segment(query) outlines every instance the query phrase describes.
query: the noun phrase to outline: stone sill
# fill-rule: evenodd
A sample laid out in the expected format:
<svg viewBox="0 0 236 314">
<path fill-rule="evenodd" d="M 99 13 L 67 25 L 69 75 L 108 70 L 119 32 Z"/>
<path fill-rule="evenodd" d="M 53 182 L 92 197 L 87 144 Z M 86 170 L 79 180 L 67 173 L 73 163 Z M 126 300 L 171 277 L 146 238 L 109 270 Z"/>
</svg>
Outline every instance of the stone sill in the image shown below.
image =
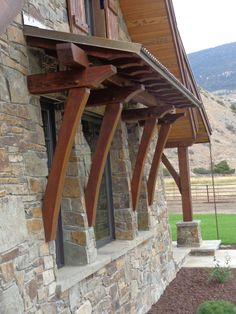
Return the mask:
<svg viewBox="0 0 236 314">
<path fill-rule="evenodd" d="M 58 292 L 63 292 L 69 289 L 81 281 L 99 270 L 111 262 L 115 260 L 124 255 L 133 249 L 147 240 L 153 237 L 154 235 L 153 231 L 139 231 L 138 236 L 133 240 L 117 240 L 113 241 L 106 245 L 98 249 L 98 254 L 95 262 L 87 265 L 81 266 L 66 266 L 58 270 L 57 280 L 56 280 Z"/>
</svg>

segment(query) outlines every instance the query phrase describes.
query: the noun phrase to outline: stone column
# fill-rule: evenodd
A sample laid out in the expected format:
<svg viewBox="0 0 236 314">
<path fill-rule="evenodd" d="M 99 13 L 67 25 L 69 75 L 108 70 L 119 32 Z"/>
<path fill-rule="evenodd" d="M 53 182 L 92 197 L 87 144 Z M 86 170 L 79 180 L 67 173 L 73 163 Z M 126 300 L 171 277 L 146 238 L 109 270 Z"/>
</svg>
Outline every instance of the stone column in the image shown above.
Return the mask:
<svg viewBox="0 0 236 314">
<path fill-rule="evenodd" d="M 199 220 L 192 220 L 194 221 L 184 222 L 178 222 L 176 223 L 177 229 L 177 246 L 180 247 L 198 247 L 200 246 L 202 242 L 201 233 L 201 224 L 200 226 L 201 221 Z"/>
<path fill-rule="evenodd" d="M 83 136 L 82 130 L 82 126 L 80 125 L 75 141 L 75 144 L 71 154 L 63 193 L 62 210 L 63 231 L 64 237 L 64 242 L 65 264 L 68 265 L 82 265 L 94 262 L 97 256 L 97 252 L 94 232 L 93 228 L 88 226 L 86 210 L 84 198 L 84 189 L 87 183 L 88 172 L 90 168 L 91 160 L 91 151 Z"/>
<path fill-rule="evenodd" d="M 149 230 L 150 228 L 150 215 L 148 203 L 147 192 L 147 168 L 148 159 L 145 164 L 144 170 L 141 187 L 140 196 L 138 204 L 137 212 L 138 220 L 138 229 L 141 230 Z M 129 153 L 131 162 L 132 170 L 132 174 L 134 168 L 138 152 L 141 139 L 143 130 L 143 128 L 139 127 L 137 123 L 132 123 L 134 124 L 128 124 L 127 127 L 128 135 L 129 149 Z"/>
<path fill-rule="evenodd" d="M 111 149 L 111 165 L 112 173 L 113 195 L 114 210 L 115 222 L 115 229 L 116 239 L 129 240 L 133 240 L 136 236 L 138 231 L 137 220 L 137 213 L 132 209 L 131 194 L 131 186 L 130 182 L 131 178 L 131 166 L 128 147 L 127 134 L 126 124 L 122 122 L 116 132 Z"/>
</svg>

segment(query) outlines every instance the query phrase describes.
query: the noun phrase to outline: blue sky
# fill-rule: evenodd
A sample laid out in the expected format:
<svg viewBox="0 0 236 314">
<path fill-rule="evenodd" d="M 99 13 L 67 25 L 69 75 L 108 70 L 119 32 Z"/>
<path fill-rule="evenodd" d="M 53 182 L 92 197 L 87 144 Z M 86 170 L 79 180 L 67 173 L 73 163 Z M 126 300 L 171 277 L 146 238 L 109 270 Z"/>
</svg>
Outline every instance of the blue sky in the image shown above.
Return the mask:
<svg viewBox="0 0 236 314">
<path fill-rule="evenodd" d="M 187 53 L 197 51 L 231 42 L 236 42 L 236 0 L 173 0 L 179 30 Z"/>
</svg>

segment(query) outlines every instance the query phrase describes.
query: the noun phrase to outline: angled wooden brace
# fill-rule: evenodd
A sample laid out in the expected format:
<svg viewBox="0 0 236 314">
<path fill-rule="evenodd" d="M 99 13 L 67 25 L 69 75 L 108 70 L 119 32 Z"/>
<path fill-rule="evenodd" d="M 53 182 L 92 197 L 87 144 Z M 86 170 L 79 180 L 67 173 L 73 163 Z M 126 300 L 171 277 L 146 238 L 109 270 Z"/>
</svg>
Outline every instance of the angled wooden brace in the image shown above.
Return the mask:
<svg viewBox="0 0 236 314">
<path fill-rule="evenodd" d="M 171 124 L 162 124 L 160 128 L 159 135 L 156 147 L 154 154 L 152 163 L 151 167 L 147 184 L 148 196 L 148 200 L 149 206 L 153 204 L 155 188 L 156 184 L 157 176 L 160 165 L 162 154 L 164 150 L 171 128 Z"/>
<path fill-rule="evenodd" d="M 148 199 L 149 205 L 153 204 L 155 188 L 156 184 L 157 176 L 163 152 L 167 142 L 171 129 L 172 125 L 179 119 L 180 119 L 185 115 L 183 114 L 168 114 L 162 118 L 162 122 L 158 121 L 161 125 L 159 133 L 159 135 L 156 147 L 154 154 L 152 163 L 151 167 L 147 184 L 148 195 Z"/>
<path fill-rule="evenodd" d="M 45 235 L 46 241 L 55 240 L 59 214 L 61 198 L 70 154 L 73 144 L 77 127 L 80 121 L 90 93 L 90 90 L 85 87 L 80 87 L 84 85 L 91 86 L 95 86 L 100 83 L 105 79 L 111 77 L 117 70 L 113 67 L 108 65 L 108 68 L 96 67 L 80 71 L 77 70 L 76 75 L 81 78 L 76 84 L 76 88 L 70 88 L 69 90 L 67 102 L 59 135 L 49 176 L 44 198 L 43 207 L 43 214 L 45 230 Z M 50 91 L 52 84 L 56 88 L 57 86 L 61 90 L 66 90 L 67 86 L 63 84 L 63 79 L 58 86 L 51 83 L 48 88 Z M 53 72 L 52 77 L 57 78 Z"/>
<path fill-rule="evenodd" d="M 172 164 L 170 162 L 166 155 L 163 152 L 162 157 L 162 161 L 166 168 L 172 176 L 181 194 L 181 187 L 180 176 L 174 168 Z"/>
<path fill-rule="evenodd" d="M 43 205 L 43 216 L 46 241 L 55 240 L 61 201 L 67 167 L 77 128 L 80 121 L 89 96 L 89 89 L 84 88 L 70 89 L 62 123 L 58 138 L 58 140 L 53 158 L 52 167 L 50 171 L 46 188 Z"/>
<path fill-rule="evenodd" d="M 124 87 L 123 92 L 120 90 L 119 94 L 116 95 L 113 101 L 116 100 L 117 102 L 111 102 L 111 104 L 107 105 L 102 123 L 101 128 L 96 146 L 95 152 L 92 158 L 92 163 L 89 177 L 87 185 L 85 192 L 85 199 L 88 222 L 89 226 L 95 225 L 96 219 L 96 211 L 101 183 L 106 161 L 110 148 L 118 123 L 120 119 L 123 106 L 123 103 L 130 99 L 130 95 L 133 95 L 143 91 L 143 87 L 137 86 L 134 94 L 134 88 Z M 95 101 L 93 97 L 90 101 L 92 105 L 95 105 Z M 100 102 L 100 97 L 98 97 L 98 106 Z"/>
<path fill-rule="evenodd" d="M 131 184 L 132 202 L 133 208 L 135 211 L 137 207 L 140 194 L 141 185 L 144 166 L 150 144 L 154 131 L 156 127 L 157 119 L 155 118 L 149 118 L 149 119 L 145 121 L 145 123 L 141 140 L 136 160 L 132 178 Z"/>
</svg>

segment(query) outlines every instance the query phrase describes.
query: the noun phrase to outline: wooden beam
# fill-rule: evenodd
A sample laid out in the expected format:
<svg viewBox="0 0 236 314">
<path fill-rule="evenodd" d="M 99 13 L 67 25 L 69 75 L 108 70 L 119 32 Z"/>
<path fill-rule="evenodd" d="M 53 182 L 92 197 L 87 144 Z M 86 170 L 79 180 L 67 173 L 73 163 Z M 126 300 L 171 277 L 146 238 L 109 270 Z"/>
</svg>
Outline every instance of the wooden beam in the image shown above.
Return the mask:
<svg viewBox="0 0 236 314">
<path fill-rule="evenodd" d="M 92 163 L 89 177 L 87 186 L 85 192 L 85 198 L 86 208 L 89 227 L 95 225 L 96 217 L 96 210 L 100 188 L 105 165 L 114 134 L 118 124 L 120 117 L 122 109 L 122 103 L 115 103 L 107 106 L 103 120 L 94 155 L 92 159 Z"/>
<path fill-rule="evenodd" d="M 184 146 L 178 148 L 179 170 L 180 174 L 181 189 L 182 195 L 181 193 L 182 201 L 183 221 L 192 221 L 193 217 L 192 216 L 192 201 L 191 190 L 190 173 L 189 164 L 188 147 Z"/>
<path fill-rule="evenodd" d="M 60 63 L 66 66 L 75 67 L 80 69 L 84 69 L 88 67 L 89 63 L 86 52 L 74 44 L 72 43 L 60 43 L 56 45 L 57 54 L 59 62 Z"/>
<path fill-rule="evenodd" d="M 137 207 L 140 194 L 141 185 L 144 166 L 150 144 L 153 134 L 154 131 L 156 127 L 156 118 L 151 118 L 147 120 L 146 120 L 143 132 L 142 137 L 137 156 L 134 169 L 131 183 L 132 201 L 133 208 L 135 211 Z"/>
<path fill-rule="evenodd" d="M 181 188 L 180 177 L 176 170 L 175 170 L 173 166 L 170 162 L 169 160 L 163 152 L 162 157 L 162 161 L 164 165 L 169 172 L 172 176 L 181 194 Z"/>
<path fill-rule="evenodd" d="M 41 94 L 59 92 L 67 90 L 73 88 L 77 88 L 86 87 L 90 88 L 99 86 L 104 80 L 112 76 L 117 72 L 115 67 L 111 65 L 104 65 L 100 66 L 89 67 L 81 71 L 79 70 L 64 71 L 47 73 L 45 74 L 37 74 L 31 75 L 27 77 L 28 84 L 28 88 L 31 94 Z"/>
<path fill-rule="evenodd" d="M 178 120 L 184 117 L 185 117 L 185 113 L 182 113 L 170 114 L 169 113 L 167 114 L 162 118 L 161 117 L 158 121 L 158 124 L 172 124 L 176 122 Z"/>
<path fill-rule="evenodd" d="M 63 190 L 67 167 L 76 132 L 79 123 L 87 101 L 89 96 L 89 90 L 85 88 L 80 89 L 70 89 L 61 127 L 59 134 L 51 169 L 49 175 L 43 203 L 43 216 L 46 241 L 55 240 L 60 207 L 61 199 Z"/>
<path fill-rule="evenodd" d="M 149 106 L 156 106 L 160 105 L 160 101 L 153 95 L 149 93 L 146 91 L 143 92 L 137 95 L 132 99 L 135 101 L 141 103 L 144 105 Z"/>
<path fill-rule="evenodd" d="M 171 128 L 171 124 L 163 124 L 160 129 L 157 143 L 153 158 L 148 180 L 147 184 L 148 196 L 148 201 L 149 205 L 153 205 L 154 196 L 156 184 L 157 176 L 160 165 L 162 154 L 164 150 Z"/>
<path fill-rule="evenodd" d="M 116 87 L 112 88 L 112 87 L 101 89 L 99 89 L 91 91 L 91 94 L 88 101 L 87 106 L 96 106 L 109 105 L 113 103 L 126 102 L 127 102 L 135 96 L 137 95 L 145 89 L 143 85 L 133 85 L 135 86 L 120 87 Z"/>
<path fill-rule="evenodd" d="M 164 116 L 168 113 L 174 110 L 174 107 L 169 105 L 165 105 L 167 106 L 154 107 L 135 109 L 131 109 L 123 110 L 122 115 L 122 120 L 126 122 L 136 122 L 141 120 L 145 120 L 151 118 L 160 118 Z"/>
</svg>

